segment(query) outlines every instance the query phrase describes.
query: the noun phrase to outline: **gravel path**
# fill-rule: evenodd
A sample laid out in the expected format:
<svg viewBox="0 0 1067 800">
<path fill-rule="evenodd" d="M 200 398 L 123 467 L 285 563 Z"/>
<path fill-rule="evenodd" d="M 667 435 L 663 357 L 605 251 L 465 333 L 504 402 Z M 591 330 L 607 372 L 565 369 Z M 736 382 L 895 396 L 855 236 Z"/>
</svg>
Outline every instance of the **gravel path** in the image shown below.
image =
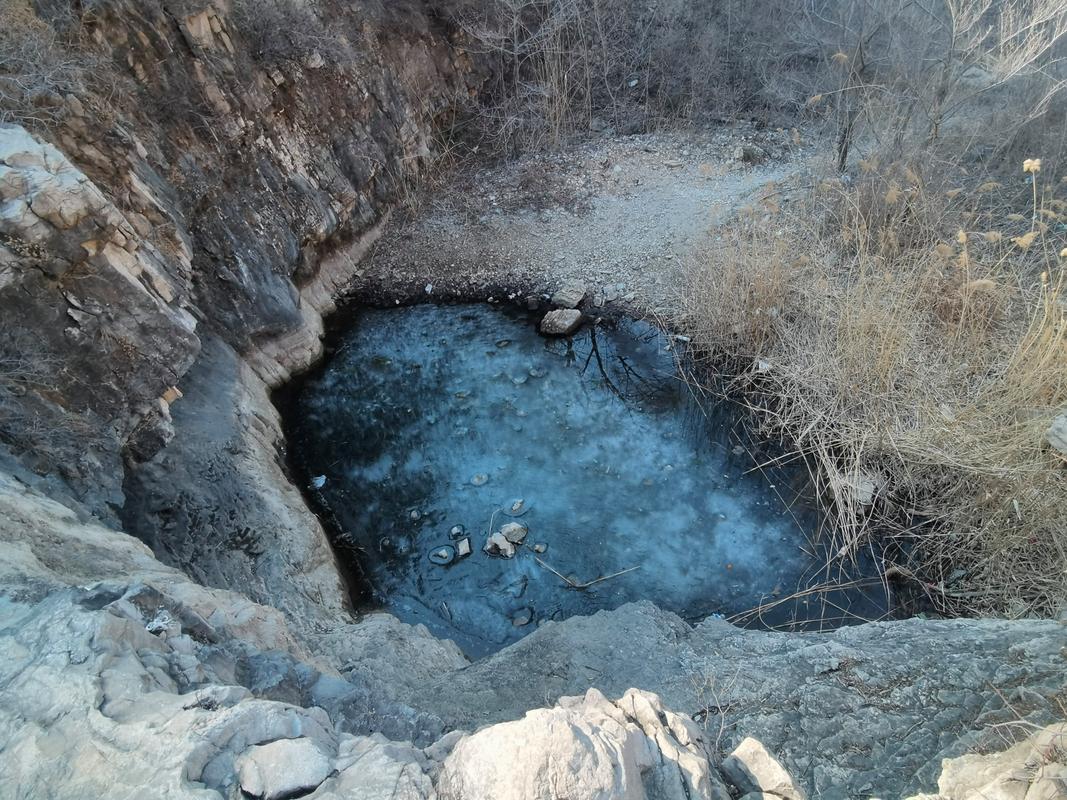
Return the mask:
<svg viewBox="0 0 1067 800">
<path fill-rule="evenodd" d="M 715 229 L 736 210 L 793 181 L 811 168 L 818 155 L 814 144 L 797 145 L 789 131 L 761 130 L 744 123 L 716 128 L 703 134 L 654 134 L 589 142 L 555 155 L 530 157 L 458 176 L 432 193 L 432 199 L 413 212 L 398 214 L 387 227 L 354 286 L 357 296 L 382 297 L 412 297 L 421 294 L 467 298 L 496 293 L 551 292 L 567 279 L 583 280 L 599 303 L 622 300 L 653 311 L 668 309 L 684 263 L 715 243 Z M 790 201 L 787 190 L 775 196 L 779 203 Z"/>
</svg>

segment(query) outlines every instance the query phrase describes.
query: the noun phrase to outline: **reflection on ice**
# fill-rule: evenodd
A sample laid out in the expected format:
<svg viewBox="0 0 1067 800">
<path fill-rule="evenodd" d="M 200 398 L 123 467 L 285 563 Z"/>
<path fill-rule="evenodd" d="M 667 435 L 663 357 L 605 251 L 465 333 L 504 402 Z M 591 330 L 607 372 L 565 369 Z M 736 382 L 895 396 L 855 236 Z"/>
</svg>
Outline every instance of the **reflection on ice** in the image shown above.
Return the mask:
<svg viewBox="0 0 1067 800">
<path fill-rule="evenodd" d="M 536 331 L 536 320 L 490 306 L 422 306 L 363 313 L 322 372 L 304 385 L 294 409 L 293 443 L 321 509 L 335 521 L 349 553 L 355 552 L 379 602 L 406 621 L 421 622 L 476 656 L 515 640 L 543 622 L 647 598 L 688 618 L 735 613 L 804 586 L 817 563 L 807 539 L 817 523 L 815 513 L 796 497 L 804 488 L 803 474 L 764 476 L 730 436 L 731 419 L 703 417 L 678 381 L 667 339 L 654 327 L 638 322 L 584 328 L 571 339 L 543 339 Z M 793 603 L 787 614 L 805 613 Z"/>
</svg>

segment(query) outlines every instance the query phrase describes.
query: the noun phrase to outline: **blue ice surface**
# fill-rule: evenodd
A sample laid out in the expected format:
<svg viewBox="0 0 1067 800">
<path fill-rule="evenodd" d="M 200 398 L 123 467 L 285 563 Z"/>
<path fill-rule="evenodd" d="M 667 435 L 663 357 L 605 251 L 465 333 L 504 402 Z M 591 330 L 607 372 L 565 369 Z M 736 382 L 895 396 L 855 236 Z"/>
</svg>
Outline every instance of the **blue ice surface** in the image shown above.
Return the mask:
<svg viewBox="0 0 1067 800">
<path fill-rule="evenodd" d="M 803 469 L 767 473 L 756 468 L 751 452 L 738 453 L 737 416 L 729 407 L 706 408 L 679 379 L 672 341 L 655 326 L 634 320 L 588 325 L 571 338 L 542 338 L 532 316 L 490 305 L 424 306 L 362 311 L 324 368 L 302 387 L 293 412 L 294 445 L 308 481 L 325 475 L 326 483 L 311 495 L 321 510 L 335 521 L 342 557 L 357 558 L 379 604 L 409 623 L 422 623 L 475 658 L 519 639 L 540 624 L 645 598 L 690 620 L 740 612 L 818 582 L 822 558 L 812 540 L 820 517 L 804 496 L 808 483 Z M 482 550 L 489 532 L 512 520 L 509 510 L 521 498 L 529 534 L 513 559 L 490 556 Z M 449 529 L 463 525 L 471 539 L 472 555 L 445 566 L 431 562 L 430 554 L 454 544 Z M 820 613 L 800 600 L 776 609 L 776 621 L 796 621 Z M 552 569 L 580 584 L 633 567 L 638 568 L 585 589 L 570 588 Z"/>
</svg>

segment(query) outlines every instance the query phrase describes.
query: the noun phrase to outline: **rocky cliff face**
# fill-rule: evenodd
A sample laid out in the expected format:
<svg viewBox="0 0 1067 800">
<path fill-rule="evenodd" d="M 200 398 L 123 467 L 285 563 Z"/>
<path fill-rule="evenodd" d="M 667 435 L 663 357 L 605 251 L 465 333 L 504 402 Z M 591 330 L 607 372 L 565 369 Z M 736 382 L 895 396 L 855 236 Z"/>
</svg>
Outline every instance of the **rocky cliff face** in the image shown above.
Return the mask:
<svg viewBox="0 0 1067 800">
<path fill-rule="evenodd" d="M 450 31 L 418 3 L 376 10 L 372 4 L 211 2 L 105 0 L 66 21 L 104 79 L 87 81 L 86 93 L 49 96 L 55 124 L 32 133 L 18 126 L 0 128 L 0 308 L 5 326 L 1 436 L 16 461 L 106 518 L 122 503 L 122 459 L 138 464 L 151 458 L 173 435 L 169 408 L 206 332 L 223 340 L 272 385 L 305 365 L 318 353 L 321 316 L 354 267 L 353 259 L 333 259 L 324 270 L 320 255 L 332 242 L 368 238 L 430 156 L 436 116 L 468 96 L 474 83 L 472 63 Z M 41 3 L 41 16 L 56 15 L 55 4 Z"/>
</svg>

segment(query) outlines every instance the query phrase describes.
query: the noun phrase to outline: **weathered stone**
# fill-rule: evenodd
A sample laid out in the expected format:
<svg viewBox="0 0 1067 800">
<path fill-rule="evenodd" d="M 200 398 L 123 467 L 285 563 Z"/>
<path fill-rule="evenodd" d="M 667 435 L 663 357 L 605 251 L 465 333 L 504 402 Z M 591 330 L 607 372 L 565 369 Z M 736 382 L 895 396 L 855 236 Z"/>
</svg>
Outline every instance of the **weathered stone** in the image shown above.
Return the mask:
<svg viewBox="0 0 1067 800">
<path fill-rule="evenodd" d="M 1067 726 L 1062 723 L 1048 727 L 1001 752 L 963 755 L 956 758 L 944 760 L 937 786 L 937 794 L 916 796 L 910 800 L 970 800 L 975 797 L 984 800 L 1059 800 L 1067 796 Z"/>
<path fill-rule="evenodd" d="M 506 540 L 515 545 L 520 545 L 525 539 L 529 532 L 528 527 L 524 524 L 516 522 L 509 522 L 501 525 L 500 532 Z"/>
<path fill-rule="evenodd" d="M 742 793 L 766 793 L 789 800 L 805 800 L 805 794 L 795 783 L 790 775 L 760 742 L 748 736 L 722 761 L 722 770 L 726 778 Z"/>
<path fill-rule="evenodd" d="M 582 315 L 580 311 L 573 309 L 558 309 L 549 312 L 545 315 L 540 324 L 540 331 L 546 335 L 561 336 L 573 334 L 582 324 Z"/>
<path fill-rule="evenodd" d="M 1054 419 L 1045 436 L 1046 440 L 1060 455 L 1067 456 L 1067 414 L 1060 414 Z"/>
<path fill-rule="evenodd" d="M 757 146 L 745 143 L 735 147 L 733 155 L 735 161 L 741 162 L 747 164 L 756 164 L 760 163 L 766 159 L 766 154 L 764 150 Z"/>
<path fill-rule="evenodd" d="M 575 280 L 571 280 L 565 282 L 552 296 L 551 301 L 553 305 L 563 309 L 574 309 L 578 307 L 587 294 L 588 288 L 584 282 Z"/>
<path fill-rule="evenodd" d="M 506 536 L 498 530 L 489 535 L 483 549 L 487 553 L 494 555 L 510 558 L 514 556 L 516 549 L 514 543 L 508 540 Z"/>
<path fill-rule="evenodd" d="M 331 761 L 309 738 L 285 739 L 252 747 L 239 757 L 235 765 L 242 791 L 253 797 L 265 800 L 280 800 L 309 792 L 319 786 L 328 776 L 332 770 Z"/>
<path fill-rule="evenodd" d="M 572 800 L 692 800 L 711 798 L 726 800 L 729 796 L 709 763 L 699 727 L 681 725 L 681 718 L 663 709 L 656 696 L 634 691 L 612 704 L 598 690 L 590 689 L 584 697 L 562 698 L 554 708 L 529 711 L 522 720 L 494 725 L 459 741 L 446 759 L 437 785 L 440 800 L 470 800 L 477 797 L 498 800 L 550 800 L 557 797 Z M 634 709 L 642 705 L 652 713 L 635 713 Z"/>
<path fill-rule="evenodd" d="M 636 685 L 657 693 L 668 707 L 687 709 L 713 707 L 705 723 L 710 731 L 724 725 L 721 746 L 727 752 L 749 735 L 763 742 L 807 794 L 833 800 L 859 796 L 894 797 L 935 787 L 941 760 L 980 747 L 995 750 L 1003 746 L 989 722 L 1022 718 L 1043 725 L 1056 719 L 1062 685 L 1064 628 L 1054 621 L 961 620 L 911 620 L 846 627 L 827 634 L 790 634 L 737 629 L 722 621 L 708 620 L 694 627 L 648 603 L 635 603 L 588 617 L 546 623 L 515 644 L 452 675 L 432 679 L 411 702 L 436 712 L 448 727 L 471 729 L 483 724 L 514 719 L 550 698 L 584 692 L 591 684 L 615 697 Z M 991 686 L 1012 703 L 1010 710 Z M 467 700 L 478 696 L 477 710 Z"/>
</svg>

